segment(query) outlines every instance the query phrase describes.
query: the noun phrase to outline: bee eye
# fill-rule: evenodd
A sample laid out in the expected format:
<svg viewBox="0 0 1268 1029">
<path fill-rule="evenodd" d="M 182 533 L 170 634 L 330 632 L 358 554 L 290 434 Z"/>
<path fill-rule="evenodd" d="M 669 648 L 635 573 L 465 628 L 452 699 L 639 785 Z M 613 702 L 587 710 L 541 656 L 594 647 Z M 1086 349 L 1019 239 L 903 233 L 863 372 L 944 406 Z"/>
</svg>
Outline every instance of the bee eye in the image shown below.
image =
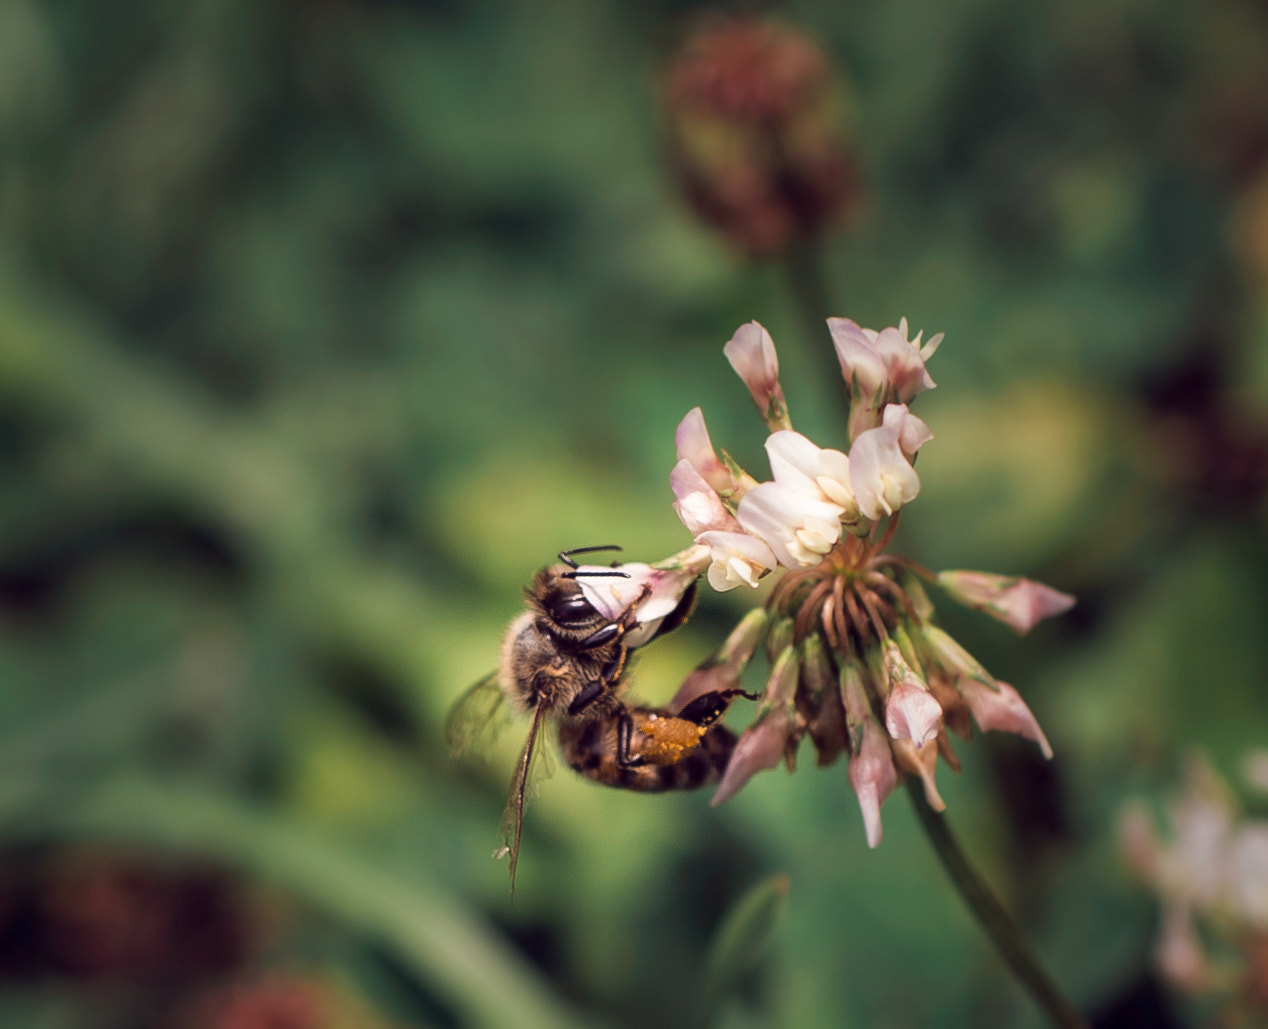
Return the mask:
<svg viewBox="0 0 1268 1029">
<path fill-rule="evenodd" d="M 579 593 L 574 595 L 555 595 L 547 599 L 544 605 L 550 617 L 559 624 L 566 625 L 589 622 L 597 613 L 592 605 L 585 599 L 584 595 Z"/>
</svg>

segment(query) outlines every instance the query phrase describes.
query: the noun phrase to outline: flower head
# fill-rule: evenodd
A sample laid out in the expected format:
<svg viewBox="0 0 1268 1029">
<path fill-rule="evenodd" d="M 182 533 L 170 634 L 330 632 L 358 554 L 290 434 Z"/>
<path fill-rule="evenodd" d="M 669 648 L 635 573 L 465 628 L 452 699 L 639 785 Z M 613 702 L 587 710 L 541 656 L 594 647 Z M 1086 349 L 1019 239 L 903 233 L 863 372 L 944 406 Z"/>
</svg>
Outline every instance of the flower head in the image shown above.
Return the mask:
<svg viewBox="0 0 1268 1029">
<path fill-rule="evenodd" d="M 847 753 L 849 781 L 858 799 L 869 846 L 878 846 L 882 836 L 880 806 L 903 776 L 916 776 L 934 810 L 945 807 L 935 780 L 940 759 L 959 769 L 947 732 L 971 738 L 974 720 L 981 731 L 1006 731 L 1034 741 L 1047 758 L 1053 749 L 1017 689 L 996 679 L 933 620 L 936 613 L 919 579 L 936 580 L 957 598 L 1025 632 L 1037 619 L 1066 610 L 1074 598 L 1029 580 L 964 571 L 935 576 L 887 552 L 900 511 L 921 493 L 913 460 L 933 433 L 907 405 L 932 384 L 924 365 L 942 337 L 909 339 L 906 321 L 877 333 L 846 319 L 831 319 L 830 326 L 850 394 L 852 445 L 838 449 L 819 445 L 788 425 L 773 340 L 756 321 L 740 328 L 725 353 L 748 387 L 770 431 L 765 446 L 772 478 L 756 483 L 729 459 L 718 460 L 697 410 L 685 418 L 677 434 L 679 461 L 671 475 L 676 509 L 700 548 L 709 551 L 708 580 L 719 591 L 756 583 L 770 571 L 774 580 L 758 632 L 764 633 L 773 667 L 757 717 L 739 739 L 713 802 L 734 796 L 757 772 L 791 761 L 798 743 L 808 735 L 823 766 Z M 720 658 L 689 676 L 679 697 L 734 689 L 738 665 Z M 744 663 L 755 650 L 755 637 L 744 635 Z"/>
</svg>

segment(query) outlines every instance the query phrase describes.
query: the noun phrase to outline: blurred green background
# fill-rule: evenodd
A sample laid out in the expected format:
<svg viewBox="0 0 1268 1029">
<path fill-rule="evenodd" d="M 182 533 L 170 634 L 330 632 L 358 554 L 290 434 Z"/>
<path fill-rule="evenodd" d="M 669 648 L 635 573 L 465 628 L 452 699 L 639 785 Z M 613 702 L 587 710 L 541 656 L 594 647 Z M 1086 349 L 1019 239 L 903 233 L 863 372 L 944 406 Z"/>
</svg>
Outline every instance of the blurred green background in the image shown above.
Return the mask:
<svg viewBox="0 0 1268 1029">
<path fill-rule="evenodd" d="M 661 559 L 689 541 L 669 505 L 674 426 L 700 404 L 716 441 L 760 476 L 764 431 L 720 350 L 739 323 L 758 318 L 780 345 L 784 386 L 797 427 L 830 446 L 842 395 L 817 373 L 828 333 L 810 337 L 788 269 L 735 254 L 680 201 L 660 141 L 656 75 L 703 8 L 684 3 L 349 0 L 0 0 L 0 1027 L 617 1026 L 960 1026 L 1041 1024 L 949 887 L 900 794 L 884 808 L 885 843 L 869 853 L 844 765 L 764 774 L 721 810 L 703 794 L 632 796 L 557 770 L 530 804 L 514 905 L 495 848 L 517 733 L 479 765 L 454 763 L 442 741 L 446 709 L 490 668 L 531 573 L 564 547 L 619 541 L 636 561 Z M 1165 790 L 1187 748 L 1202 745 L 1228 775 L 1265 733 L 1268 419 L 1268 9 L 1254 0 L 1203 3 L 824 0 L 781 10 L 831 56 L 861 188 L 851 218 L 823 242 L 832 315 L 947 334 L 916 410 L 934 429 L 898 548 L 927 565 L 1030 574 L 1080 596 L 1076 611 L 1021 640 L 943 602 L 944 624 L 1029 701 L 1057 752 L 1048 766 L 1012 737 L 958 745 L 965 772 L 939 776 L 955 827 L 1074 999 L 1104 1025 L 1183 1023 L 1187 1011 L 1148 977 L 1156 904 L 1120 867 L 1113 827 L 1122 798 Z M 692 622 L 639 657 L 636 694 L 661 704 L 753 599 L 707 594 Z M 788 886 L 782 917 L 728 963 L 731 984 L 704 1000 L 710 942 L 746 891 Z"/>
</svg>

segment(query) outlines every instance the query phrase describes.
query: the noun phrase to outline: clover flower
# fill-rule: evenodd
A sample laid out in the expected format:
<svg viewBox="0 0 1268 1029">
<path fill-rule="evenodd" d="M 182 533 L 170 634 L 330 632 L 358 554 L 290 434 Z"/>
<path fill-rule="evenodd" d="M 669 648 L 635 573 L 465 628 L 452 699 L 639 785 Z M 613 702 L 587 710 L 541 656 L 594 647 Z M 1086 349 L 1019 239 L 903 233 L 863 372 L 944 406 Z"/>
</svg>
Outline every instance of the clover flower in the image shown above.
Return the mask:
<svg viewBox="0 0 1268 1029">
<path fill-rule="evenodd" d="M 1223 1000 L 1231 1011 L 1254 1009 L 1261 1019 L 1268 1014 L 1268 821 L 1244 817 L 1231 790 L 1203 755 L 1194 753 L 1185 763 L 1183 788 L 1167 805 L 1168 833 L 1161 835 L 1149 810 L 1139 801 L 1125 806 L 1119 821 L 1120 844 L 1130 867 L 1159 895 L 1161 910 L 1154 959 L 1164 978 L 1184 992 Z"/>
<path fill-rule="evenodd" d="M 963 571 L 935 575 L 888 550 L 902 509 L 920 495 L 920 480 L 912 461 L 933 433 L 907 406 L 921 392 L 935 386 L 924 365 L 943 337 L 909 339 L 907 322 L 875 332 L 847 319 L 828 320 L 851 407 L 849 443 L 843 450 L 820 446 L 794 429 L 779 380 L 777 355 L 769 333 L 755 321 L 741 327 L 726 346 L 725 355 L 748 389 L 769 433 L 765 445 L 771 477 L 761 482 L 713 447 L 700 408 L 687 413 L 676 433 L 677 462 L 670 477 L 677 512 L 694 539 L 695 565 L 708 564 L 708 580 L 717 591 L 756 586 L 767 576 L 775 578 L 759 617 L 742 621 L 721 655 L 688 678 L 675 705 L 709 690 L 733 687 L 763 638 L 772 666 L 754 722 L 740 737 L 713 801 L 719 804 L 738 793 L 754 774 L 783 762 L 792 770 L 799 743 L 808 736 L 823 766 L 847 754 L 849 779 L 858 799 L 870 847 L 882 841 L 881 806 L 903 776 L 917 776 L 930 807 L 945 809 L 935 781 L 939 760 L 960 768 L 947 732 L 971 739 L 973 721 L 981 731 L 1005 731 L 1030 739 L 1047 758 L 1053 751 L 1030 710 L 1013 686 L 996 679 L 939 625 L 921 581 L 942 586 L 953 599 L 991 615 L 1023 635 L 1039 620 L 1068 610 L 1074 598 L 1031 580 Z"/>
</svg>

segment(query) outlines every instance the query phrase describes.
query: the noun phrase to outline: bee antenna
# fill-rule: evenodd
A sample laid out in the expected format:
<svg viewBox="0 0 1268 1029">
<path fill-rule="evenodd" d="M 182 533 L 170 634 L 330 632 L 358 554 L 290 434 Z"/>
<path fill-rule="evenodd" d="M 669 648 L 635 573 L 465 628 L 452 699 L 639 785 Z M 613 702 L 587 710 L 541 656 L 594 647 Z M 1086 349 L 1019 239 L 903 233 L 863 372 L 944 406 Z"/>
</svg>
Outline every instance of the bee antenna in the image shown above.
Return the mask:
<svg viewBox="0 0 1268 1029">
<path fill-rule="evenodd" d="M 572 555 L 604 551 L 620 551 L 624 548 L 618 545 L 598 545 L 571 549 L 563 551 L 558 555 L 560 560 L 574 569 L 578 567 L 577 563 L 572 559 Z"/>
<path fill-rule="evenodd" d="M 631 574 L 626 572 L 617 570 L 604 571 L 598 570 L 591 571 L 573 570 L 573 571 L 562 573 L 561 578 L 573 579 L 574 580 L 580 577 L 618 577 L 629 578 Z"/>
</svg>

